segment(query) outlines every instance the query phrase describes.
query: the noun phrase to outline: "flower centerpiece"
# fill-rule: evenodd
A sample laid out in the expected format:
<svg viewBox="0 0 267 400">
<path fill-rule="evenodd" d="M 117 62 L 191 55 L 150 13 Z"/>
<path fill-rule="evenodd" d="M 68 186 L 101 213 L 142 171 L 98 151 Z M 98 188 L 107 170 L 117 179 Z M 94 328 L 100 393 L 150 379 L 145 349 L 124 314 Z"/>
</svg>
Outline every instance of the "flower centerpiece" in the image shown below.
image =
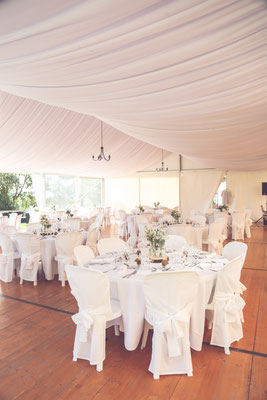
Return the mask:
<svg viewBox="0 0 267 400">
<path fill-rule="evenodd" d="M 66 213 L 68 217 L 69 219 L 69 217 L 73 217 L 74 214 L 73 214 L 69 208 L 68 210 L 67 208 Z"/>
<path fill-rule="evenodd" d="M 145 233 L 147 241 L 149 242 L 151 257 L 155 260 L 157 259 L 161 261 L 164 256 L 163 252 L 166 240 L 166 235 L 164 231 L 157 228 L 150 228 L 146 227 L 145 229 Z"/>
<path fill-rule="evenodd" d="M 141 213 L 145 211 L 144 207 L 140 205 L 138 206 L 140 213 Z"/>
<path fill-rule="evenodd" d="M 222 213 L 223 210 L 228 211 L 229 209 L 229 207 L 228 206 L 223 204 L 224 205 L 218 206 L 218 208 Z"/>
<path fill-rule="evenodd" d="M 171 216 L 172 216 L 176 223 L 180 223 L 181 214 L 176 210 L 172 210 L 171 212 Z"/>
<path fill-rule="evenodd" d="M 48 230 L 46 229 L 49 229 L 51 226 L 50 222 L 47 216 L 48 215 L 41 215 L 40 218 L 40 223 L 42 226 L 44 232 Z"/>
<path fill-rule="evenodd" d="M 154 202 L 154 209 L 157 210 L 158 210 L 160 203 L 161 202 Z"/>
</svg>

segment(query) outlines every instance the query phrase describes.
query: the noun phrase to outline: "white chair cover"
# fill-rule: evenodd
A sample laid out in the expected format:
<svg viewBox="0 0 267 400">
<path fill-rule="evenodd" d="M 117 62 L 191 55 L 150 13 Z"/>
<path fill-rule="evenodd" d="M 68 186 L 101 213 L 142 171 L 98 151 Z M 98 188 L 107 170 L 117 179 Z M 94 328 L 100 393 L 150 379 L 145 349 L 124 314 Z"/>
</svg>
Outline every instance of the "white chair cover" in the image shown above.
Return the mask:
<svg viewBox="0 0 267 400">
<path fill-rule="evenodd" d="M 232 239 L 237 240 L 242 240 L 244 239 L 245 221 L 245 213 L 241 212 L 234 211 L 232 214 Z"/>
<path fill-rule="evenodd" d="M 97 216 L 95 215 L 91 217 L 90 217 L 88 221 L 88 230 L 87 228 L 88 232 L 92 224 L 96 222 Z"/>
<path fill-rule="evenodd" d="M 21 224 L 22 214 L 18 214 L 20 215 L 17 215 L 15 222 L 15 227 L 18 232 L 22 231 L 21 230 Z"/>
<path fill-rule="evenodd" d="M 87 237 L 86 246 L 90 247 L 93 251 L 95 256 L 97 256 L 99 253 L 98 254 L 97 243 L 98 242 L 100 233 L 99 234 L 99 229 L 100 228 L 96 227 L 95 228 L 89 231 Z"/>
<path fill-rule="evenodd" d="M 168 249 L 171 250 L 176 250 L 180 249 L 180 248 L 185 246 L 187 243 L 185 238 L 181 236 L 177 235 L 168 235 L 165 246 L 167 250 Z"/>
<path fill-rule="evenodd" d="M 10 238 L 7 234 L 0 232 L 0 246 L 2 250 L 2 252 L 0 255 L 0 280 L 1 280 L 5 282 L 11 282 L 13 277 L 13 273 L 15 265 L 15 260 L 20 258 L 20 256 L 16 253 L 14 251 L 12 242 Z"/>
<path fill-rule="evenodd" d="M 145 231 L 146 227 L 149 228 L 150 228 L 153 226 L 147 223 L 149 222 L 142 223 L 138 222 L 137 224 L 139 233 L 139 238 L 142 240 L 146 239 L 145 238 Z"/>
<path fill-rule="evenodd" d="M 69 264 L 73 264 L 74 260 L 74 248 L 82 244 L 83 240 L 83 235 L 79 232 L 66 232 L 68 233 L 63 233 L 56 236 L 55 240 L 56 252 L 57 254 L 55 258 L 58 263 L 58 269 L 59 279 L 62 283 L 62 286 L 65 286 L 66 275 L 64 269 L 65 265 Z"/>
<path fill-rule="evenodd" d="M 118 213 L 119 218 L 119 222 L 118 227 L 119 236 L 123 238 L 128 236 L 127 223 L 126 212 L 123 210 L 118 210 L 117 215 Z"/>
<path fill-rule="evenodd" d="M 33 223 L 29 223 L 26 228 L 26 231 L 30 233 L 32 233 L 37 232 L 35 233 L 39 234 L 41 230 L 41 224 L 39 222 L 35 222 Z"/>
<path fill-rule="evenodd" d="M 80 230 L 81 218 L 77 217 L 73 218 L 70 218 L 65 220 L 65 222 L 69 228 L 70 229 L 74 232 L 76 232 Z"/>
<path fill-rule="evenodd" d="M 97 244 L 98 251 L 100 255 L 108 253 L 121 251 L 125 249 L 126 244 L 122 239 L 116 238 L 106 238 L 99 240 L 99 242 Z"/>
<path fill-rule="evenodd" d="M 221 269 L 218 273 L 217 281 L 214 295 L 212 303 L 210 304 L 206 313 L 209 320 L 211 320 L 213 315 L 213 324 L 211 340 L 211 344 L 223 347 L 225 348 L 225 353 L 229 355 L 229 348 L 232 342 L 240 340 L 243 336 L 242 323 L 244 321 L 243 316 L 243 310 L 245 303 L 240 294 L 240 277 L 242 266 L 242 255 L 230 261 L 222 270 Z M 213 309 L 213 312 L 208 311 Z"/>
<path fill-rule="evenodd" d="M 71 317 L 77 326 L 76 330 L 73 353 L 73 359 L 75 362 L 78 358 L 88 360 L 91 365 L 97 365 L 97 370 L 101 371 L 103 367 L 103 362 L 105 358 L 105 331 L 107 321 L 110 321 L 109 326 L 120 323 L 119 319 L 121 312 L 118 301 L 110 301 L 110 290 L 108 278 L 102 273 L 98 271 L 79 267 L 67 266 L 65 268 L 71 289 L 71 293 L 76 298 L 80 311 Z"/>
<path fill-rule="evenodd" d="M 198 225 L 205 225 L 206 223 L 206 217 L 202 215 L 194 215 L 191 219 L 193 224 Z"/>
<path fill-rule="evenodd" d="M 0 219 L 0 225 L 1 227 L 8 226 L 9 224 L 9 220 L 8 216 L 1 216 Z"/>
<path fill-rule="evenodd" d="M 220 255 L 222 254 L 222 239 L 223 241 L 222 235 L 224 227 L 225 221 L 224 223 L 224 219 L 217 219 L 216 221 L 212 223 L 209 227 L 209 232 L 207 241 L 209 248 L 207 249 L 211 252 L 215 252 Z M 202 242 L 205 243 L 205 241 Z"/>
<path fill-rule="evenodd" d="M 17 231 L 16 227 L 12 226 L 4 226 L 3 228 L 3 232 L 9 236 L 10 237 L 16 234 L 17 232 Z"/>
<path fill-rule="evenodd" d="M 137 238 L 138 234 L 138 227 L 135 220 L 133 219 L 136 217 L 130 216 L 128 218 L 128 232 L 131 237 L 133 237 Z"/>
<path fill-rule="evenodd" d="M 181 374 L 186 373 L 192 376 L 192 367 L 189 337 L 189 325 L 193 302 L 196 295 L 199 281 L 199 277 L 197 273 L 193 272 L 167 272 L 151 274 L 143 278 L 143 285 L 146 303 L 146 311 L 145 318 L 154 328 L 153 336 L 151 361 L 149 367 L 149 371 L 153 373 L 155 379 L 164 374 Z"/>
<path fill-rule="evenodd" d="M 12 226 L 16 226 L 16 219 L 18 214 L 16 212 L 12 212 L 9 217 L 8 222 L 9 225 Z"/>
<path fill-rule="evenodd" d="M 252 211 L 251 209 L 249 210 L 245 210 L 245 232 L 247 237 L 250 238 L 251 236 L 251 232 L 250 227 L 252 224 L 251 213 L 252 215 Z"/>
<path fill-rule="evenodd" d="M 38 271 L 39 263 L 41 259 L 40 244 L 40 238 L 30 233 L 16 233 L 16 239 L 18 246 L 19 251 L 21 255 L 20 280 L 20 283 L 23 283 L 23 280 L 33 281 L 35 286 L 37 283 L 37 275 Z"/>
<path fill-rule="evenodd" d="M 104 219 L 105 225 L 106 227 L 111 225 L 111 207 L 106 207 L 104 213 Z"/>
<path fill-rule="evenodd" d="M 222 256 L 230 261 L 237 257 L 241 256 L 242 257 L 241 262 L 243 267 L 245 260 L 248 247 L 245 243 L 241 242 L 229 242 L 223 249 Z M 242 294 L 246 289 L 245 285 L 244 284 L 240 282 L 240 294 Z"/>
<path fill-rule="evenodd" d="M 76 258 L 77 262 L 77 265 L 81 267 L 86 267 L 88 263 L 91 259 L 95 257 L 94 253 L 92 249 L 86 245 L 81 245 L 74 248 L 74 254 Z"/>
<path fill-rule="evenodd" d="M 216 212 L 218 211 L 214 212 L 214 219 L 215 221 L 219 219 L 224 219 L 224 226 L 222 240 L 224 241 L 228 236 L 228 226 L 229 216 L 227 212 Z"/>
</svg>

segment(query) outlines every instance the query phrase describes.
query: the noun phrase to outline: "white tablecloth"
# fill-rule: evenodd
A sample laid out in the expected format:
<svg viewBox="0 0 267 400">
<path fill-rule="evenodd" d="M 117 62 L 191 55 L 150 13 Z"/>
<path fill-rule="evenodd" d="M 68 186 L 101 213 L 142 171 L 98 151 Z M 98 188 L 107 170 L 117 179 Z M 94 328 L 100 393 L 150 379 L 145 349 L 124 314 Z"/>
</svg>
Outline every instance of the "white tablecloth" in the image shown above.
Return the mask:
<svg viewBox="0 0 267 400">
<path fill-rule="evenodd" d="M 145 302 L 142 284 L 143 277 L 147 272 L 141 272 L 129 278 L 124 278 L 118 273 L 112 270 L 106 274 L 108 275 L 110 282 L 111 297 L 120 301 L 122 313 L 124 329 L 124 342 L 126 350 L 135 350 L 140 342 L 143 330 L 145 310 Z M 216 272 L 198 270 L 200 277 L 200 281 L 197 296 L 193 308 L 190 326 L 190 344 L 193 349 L 200 351 L 202 347 L 205 319 L 205 310 L 216 282 Z M 105 265 L 95 265 L 90 267 L 100 270 L 104 272 L 113 267 L 110 263 Z M 132 269 L 127 272 L 132 272 Z"/>
<path fill-rule="evenodd" d="M 194 226 L 190 224 L 174 224 L 176 225 L 171 225 L 166 228 L 166 233 L 172 235 L 178 235 L 182 236 L 186 239 L 188 244 L 192 245 L 197 248 L 201 250 L 202 248 L 202 242 L 203 240 L 207 240 L 208 236 L 208 225 L 204 226 Z"/>
</svg>

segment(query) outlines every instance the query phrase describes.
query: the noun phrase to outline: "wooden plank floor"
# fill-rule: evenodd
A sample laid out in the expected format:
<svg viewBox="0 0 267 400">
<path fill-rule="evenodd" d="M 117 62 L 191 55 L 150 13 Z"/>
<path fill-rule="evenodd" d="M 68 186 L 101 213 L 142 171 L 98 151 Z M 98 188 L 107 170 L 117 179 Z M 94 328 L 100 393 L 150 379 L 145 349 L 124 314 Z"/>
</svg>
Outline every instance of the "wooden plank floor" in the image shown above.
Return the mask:
<svg viewBox="0 0 267 400">
<path fill-rule="evenodd" d="M 27 281 L 21 286 L 17 277 L 12 283 L 1 283 L 0 302 L 0 400 L 44 400 L 64 399 L 125 400 L 186 400 L 267 400 L 267 394 L 267 278 L 267 229 L 260 226 L 253 226 L 251 239 L 246 240 L 249 247 L 247 258 L 242 273 L 242 282 L 248 287 L 243 297 L 247 303 L 245 309 L 244 338 L 237 343 L 233 344 L 230 356 L 225 355 L 223 349 L 209 345 L 210 331 L 205 331 L 203 348 L 201 352 L 192 351 L 194 377 L 188 377 L 184 375 L 162 376 L 156 382 L 148 371 L 151 353 L 151 332 L 145 350 L 138 349 L 132 352 L 127 351 L 123 344 L 123 334 L 115 338 L 112 328 L 108 330 L 108 340 L 106 344 L 106 358 L 103 371 L 99 373 L 84 360 L 72 361 L 72 353 L 75 328 L 70 316 L 77 311 L 76 301 L 71 295 L 68 285 L 63 289 L 57 281 L 46 281 L 40 274 L 37 288 Z M 117 236 L 115 224 L 104 232 L 104 236 Z"/>
</svg>

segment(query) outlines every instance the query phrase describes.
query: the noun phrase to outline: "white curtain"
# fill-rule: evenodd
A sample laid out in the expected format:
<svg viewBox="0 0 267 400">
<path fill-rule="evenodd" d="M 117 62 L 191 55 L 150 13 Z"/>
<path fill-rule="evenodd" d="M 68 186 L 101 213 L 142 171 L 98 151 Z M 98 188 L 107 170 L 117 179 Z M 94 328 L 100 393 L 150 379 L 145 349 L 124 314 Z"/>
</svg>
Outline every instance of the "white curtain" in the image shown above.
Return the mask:
<svg viewBox="0 0 267 400">
<path fill-rule="evenodd" d="M 252 214 L 251 216 L 253 220 L 256 220 L 262 216 L 261 205 L 263 205 L 265 209 L 266 205 L 267 196 L 262 196 L 262 182 L 267 182 L 267 170 L 260 171 L 229 171 L 227 174 L 227 186 L 231 191 L 232 193 L 231 210 L 236 210 L 243 211 L 246 209 L 252 209 Z"/>
<path fill-rule="evenodd" d="M 223 176 L 223 172 L 214 170 L 207 170 L 205 171 L 183 171 L 181 174 L 181 210 L 183 218 L 186 218 L 190 216 L 190 211 L 194 209 L 204 214 L 209 207 L 214 197 Z"/>
<path fill-rule="evenodd" d="M 177 174 L 174 176 L 169 176 L 167 172 L 161 176 L 150 176 L 140 177 L 140 182 L 141 204 L 143 205 L 154 206 L 154 202 L 160 202 L 160 205 L 172 208 L 179 205 L 179 177 Z"/>
<path fill-rule="evenodd" d="M 127 212 L 131 212 L 131 210 L 139 205 L 139 181 L 137 177 L 130 177 L 128 178 L 117 178 L 105 179 L 105 205 L 110 206 L 117 210 L 122 209 Z"/>
</svg>

